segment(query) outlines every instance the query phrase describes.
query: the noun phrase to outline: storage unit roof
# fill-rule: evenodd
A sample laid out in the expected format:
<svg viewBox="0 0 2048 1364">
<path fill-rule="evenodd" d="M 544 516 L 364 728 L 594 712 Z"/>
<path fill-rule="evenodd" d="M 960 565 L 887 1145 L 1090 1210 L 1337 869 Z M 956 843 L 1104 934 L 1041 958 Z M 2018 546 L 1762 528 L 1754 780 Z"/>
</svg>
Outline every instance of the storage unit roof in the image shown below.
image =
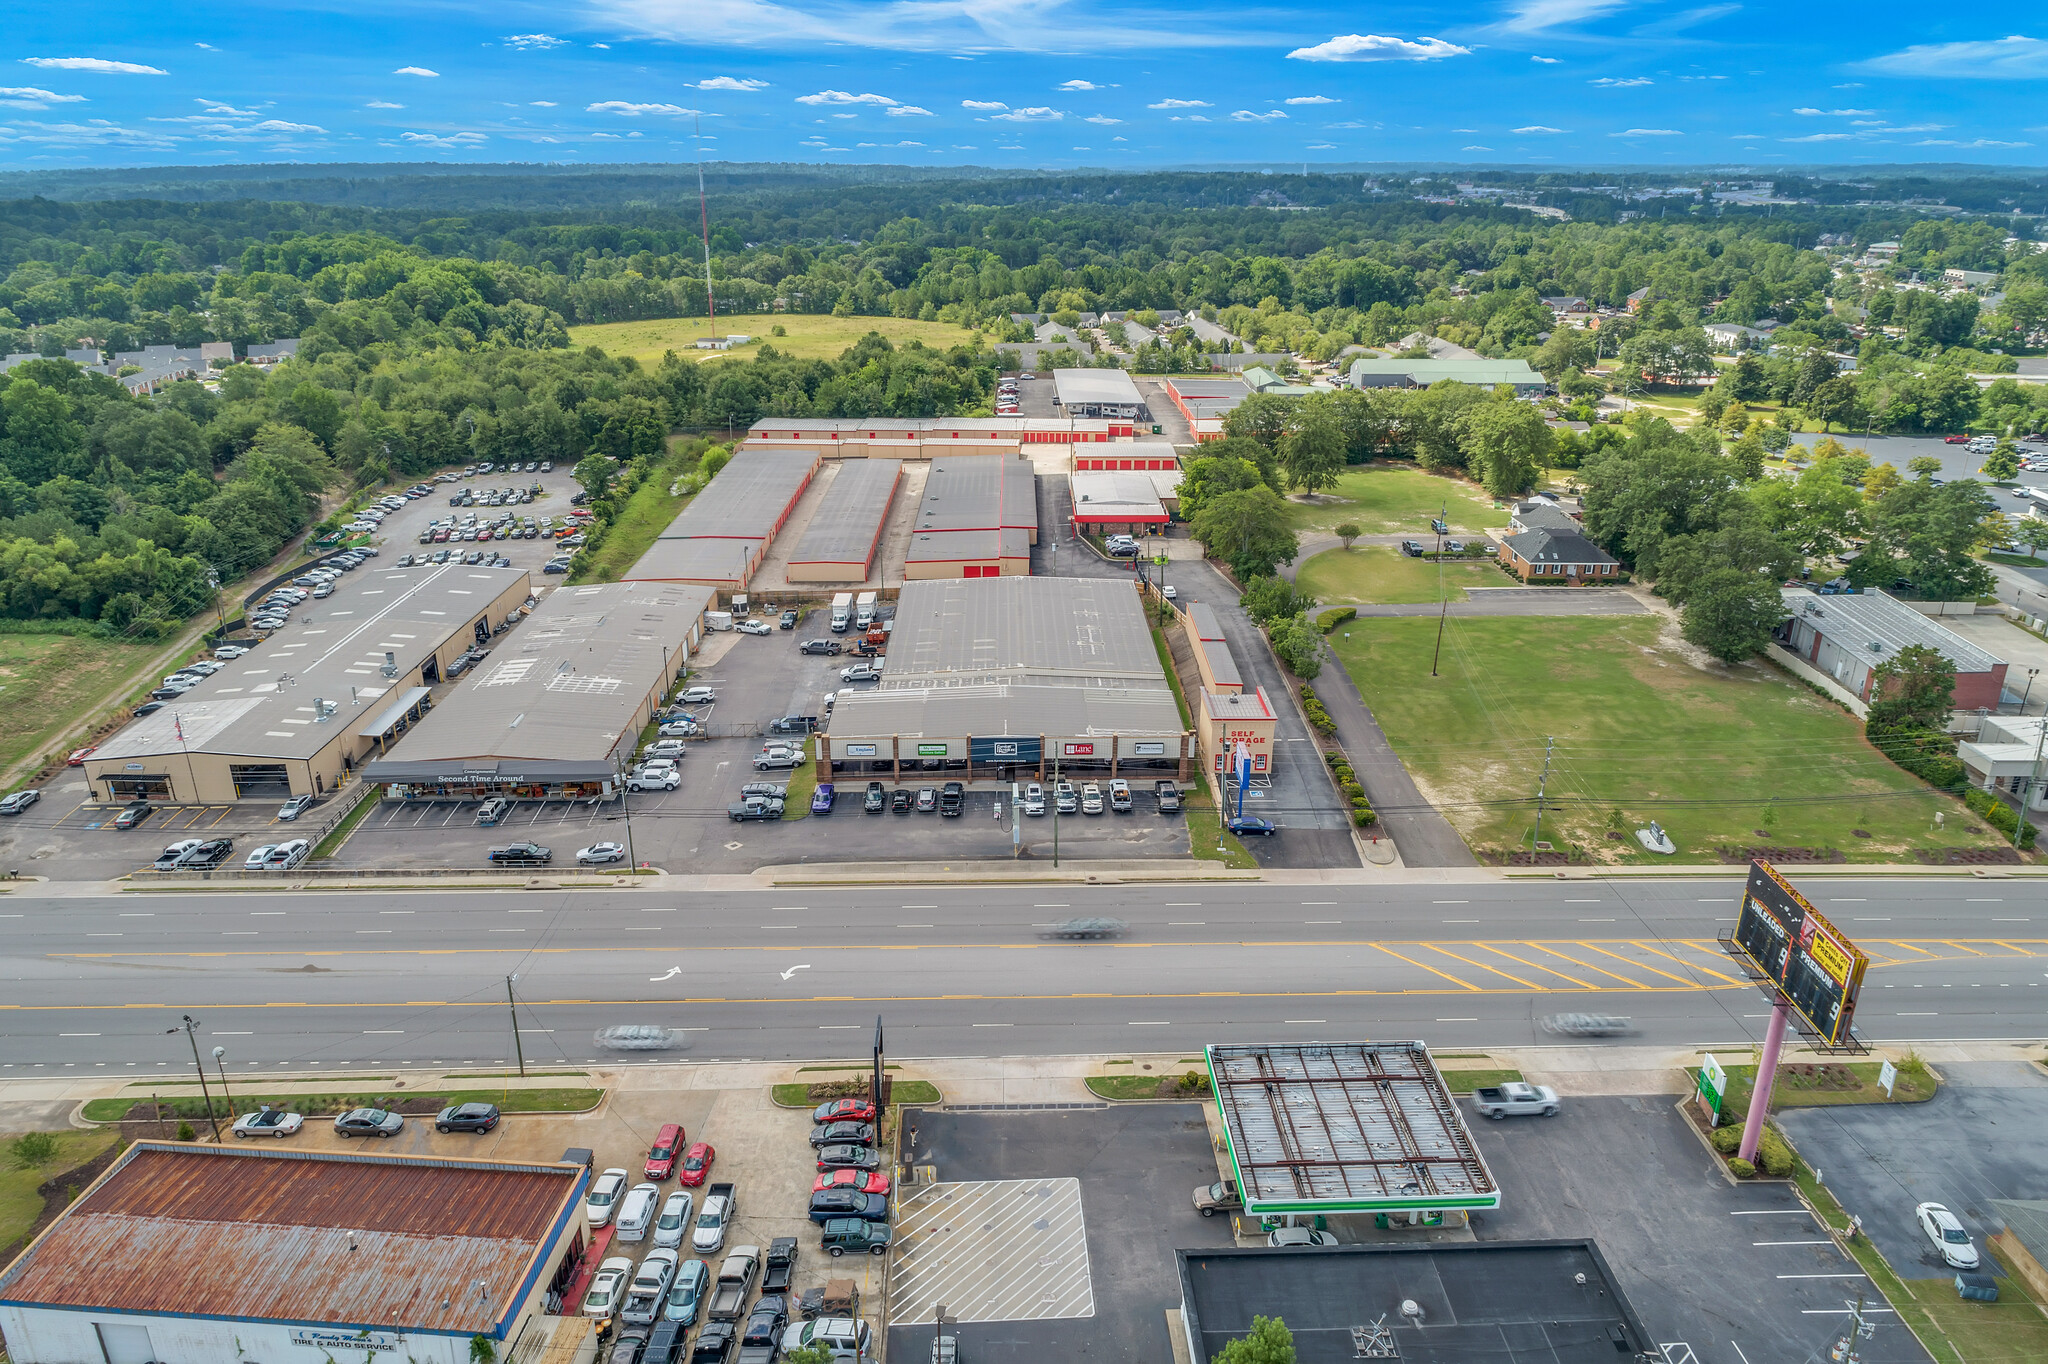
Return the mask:
<svg viewBox="0 0 2048 1364">
<path fill-rule="evenodd" d="M 1112 677 L 1166 684 L 1135 586 L 1130 580 L 1051 577 L 1012 577 L 996 579 L 905 582 L 898 599 L 885 686 L 910 685 L 917 677 L 1003 674 L 1069 678 Z"/>
<path fill-rule="evenodd" d="M 658 539 L 625 575 L 627 581 L 728 584 L 740 584 L 757 561 L 767 541 L 761 538 Z"/>
<path fill-rule="evenodd" d="M 1401 378 L 1421 388 L 1445 379 L 1488 388 L 1500 384 L 1542 387 L 1546 380 L 1523 360 L 1465 359 L 1361 359 L 1354 360 L 1348 371 L 1354 384 L 1368 376 Z"/>
<path fill-rule="evenodd" d="M 906 560 L 911 563 L 1028 557 L 1030 535 L 1037 527 L 1036 484 L 1032 464 L 1020 458 L 1000 455 L 944 456 L 933 459 L 915 516 Z"/>
<path fill-rule="evenodd" d="M 733 457 L 658 538 L 662 540 L 705 538 L 770 539 L 816 470 L 822 456 L 816 449 L 769 448 L 743 451 Z"/>
<path fill-rule="evenodd" d="M 1121 369 L 1072 368 L 1053 370 L 1058 399 L 1064 407 L 1107 406 L 1142 406 L 1144 401 L 1130 375 Z"/>
<path fill-rule="evenodd" d="M 902 461 L 891 459 L 862 459 L 842 461 L 788 562 L 793 563 L 865 564 L 871 558 L 901 478 Z"/>
<path fill-rule="evenodd" d="M 1499 1206 L 1499 1191 L 1424 1043 L 1357 1043 L 1209 1046 L 1206 1056 L 1247 1213 L 1486 1208 Z"/>
<path fill-rule="evenodd" d="M 142 1142 L 128 1150 L 109 1175 L 77 1201 L 0 1278 L 0 1304 L 305 1323 L 341 1323 L 396 1331 L 489 1332 L 524 1298 L 551 1242 L 573 1217 L 587 1172 L 579 1167 L 333 1153 L 212 1148 Z"/>
<path fill-rule="evenodd" d="M 560 587 L 543 600 L 526 623 L 492 654 L 474 677 L 426 716 L 392 748 L 389 761 L 408 764 L 495 759 L 608 761 L 617 747 L 634 742 L 648 697 L 661 693 L 713 593 L 704 585 L 638 582 Z"/>
</svg>

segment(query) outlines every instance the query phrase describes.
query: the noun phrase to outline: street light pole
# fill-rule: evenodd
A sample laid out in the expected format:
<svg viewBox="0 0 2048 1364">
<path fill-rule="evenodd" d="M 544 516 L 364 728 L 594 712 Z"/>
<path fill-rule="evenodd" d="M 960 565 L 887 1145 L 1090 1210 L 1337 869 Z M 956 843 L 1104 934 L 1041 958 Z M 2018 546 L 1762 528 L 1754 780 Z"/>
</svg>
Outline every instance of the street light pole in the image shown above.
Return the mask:
<svg viewBox="0 0 2048 1364">
<path fill-rule="evenodd" d="M 211 1106 L 210 1091 L 205 1078 L 204 1069 L 196 1044 L 196 1033 L 197 1021 L 188 1014 L 182 1016 L 181 1026 L 167 1029 L 166 1033 L 175 1033 L 182 1028 L 188 1035 L 206 1107 L 207 1117 L 217 1143 L 220 1139 L 219 1129 Z"/>
<path fill-rule="evenodd" d="M 232 1125 L 235 1114 L 232 1098 L 224 1068 L 225 1047 L 217 1045 L 211 1050 L 222 1082 L 225 1102 Z"/>
<path fill-rule="evenodd" d="M 635 849 L 630 818 L 630 793 L 623 771 L 618 774 L 619 790 L 619 797 L 627 834 L 629 861 L 629 870 L 637 870 L 637 855 Z"/>
<path fill-rule="evenodd" d="M 523 1046 L 520 1037 L 516 1011 L 516 1001 L 513 994 L 513 987 L 517 974 L 506 975 L 508 1006 L 511 1016 L 512 1031 L 521 1079 L 526 1078 L 526 1072 L 523 1057 Z"/>
</svg>

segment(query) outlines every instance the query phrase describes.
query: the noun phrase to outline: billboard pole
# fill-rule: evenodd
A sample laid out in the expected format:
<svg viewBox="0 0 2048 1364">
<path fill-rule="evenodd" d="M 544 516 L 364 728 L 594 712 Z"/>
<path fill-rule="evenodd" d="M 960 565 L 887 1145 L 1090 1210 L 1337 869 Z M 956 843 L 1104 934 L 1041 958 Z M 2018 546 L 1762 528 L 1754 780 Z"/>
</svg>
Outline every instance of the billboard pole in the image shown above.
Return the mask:
<svg viewBox="0 0 2048 1364">
<path fill-rule="evenodd" d="M 1741 1142 L 1738 1152 L 1739 1158 L 1754 1164 L 1764 1121 L 1768 1111 L 1774 1087 L 1775 1076 L 1790 1015 L 1790 1003 L 1781 994 L 1775 999 L 1750 1100 Z"/>
</svg>

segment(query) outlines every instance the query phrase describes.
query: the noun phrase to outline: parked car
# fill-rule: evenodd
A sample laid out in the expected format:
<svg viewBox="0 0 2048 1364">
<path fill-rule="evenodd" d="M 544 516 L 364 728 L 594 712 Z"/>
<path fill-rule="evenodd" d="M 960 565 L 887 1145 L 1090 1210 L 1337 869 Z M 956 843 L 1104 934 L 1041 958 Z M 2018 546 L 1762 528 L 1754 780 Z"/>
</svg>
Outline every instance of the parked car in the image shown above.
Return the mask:
<svg viewBox="0 0 2048 1364">
<path fill-rule="evenodd" d="M 206 841 L 186 854 L 179 864 L 180 869 L 197 870 L 210 870 L 225 863 L 233 853 L 233 840 L 225 838 Z"/>
<path fill-rule="evenodd" d="M 627 1285 L 634 1269 L 634 1261 L 628 1257 L 611 1257 L 603 1261 L 586 1292 L 581 1309 L 581 1315 L 606 1322 L 616 1316 L 624 1301 Z"/>
<path fill-rule="evenodd" d="M 1038 783 L 1034 782 L 1026 785 L 1023 797 L 1023 812 L 1026 816 L 1041 817 L 1045 814 L 1046 805 L 1043 787 Z"/>
<path fill-rule="evenodd" d="M 0 800 L 0 815 L 17 815 L 25 811 L 40 800 L 40 791 L 32 788 L 25 788 Z"/>
<path fill-rule="evenodd" d="M 500 1110 L 494 1105 L 487 1102 L 471 1102 L 443 1109 L 436 1117 L 436 1131 L 442 1133 L 461 1131 L 483 1134 L 494 1130 L 500 1121 Z"/>
<path fill-rule="evenodd" d="M 1087 782 L 1080 789 L 1080 807 L 1083 814 L 1090 815 L 1101 815 L 1105 808 L 1104 799 L 1100 788 L 1095 782 Z"/>
<path fill-rule="evenodd" d="M 762 797 L 749 797 L 726 806 L 730 822 L 773 822 L 782 819 L 785 807 L 783 801 Z"/>
<path fill-rule="evenodd" d="M 112 823 L 112 828 L 124 830 L 139 826 L 154 810 L 154 806 L 146 802 L 138 802 L 129 805 L 116 816 Z"/>
<path fill-rule="evenodd" d="M 756 770 L 763 771 L 774 769 L 792 770 L 803 765 L 806 760 L 803 750 L 783 745 L 770 745 L 754 757 L 753 764 Z"/>
<path fill-rule="evenodd" d="M 773 627 L 763 620 L 749 619 L 737 622 L 735 628 L 738 632 L 753 635 L 768 635 L 774 632 Z"/>
<path fill-rule="evenodd" d="M 828 815 L 832 810 L 836 794 L 834 783 L 822 782 L 815 787 L 810 804 L 811 813 L 818 815 Z"/>
<path fill-rule="evenodd" d="M 295 820 L 315 803 L 315 797 L 309 794 L 303 794 L 292 797 L 280 808 L 276 817 L 279 821 L 290 821 Z"/>
<path fill-rule="evenodd" d="M 1204 1217 L 1212 1217 L 1221 1212 L 1234 1212 L 1243 1210 L 1243 1201 L 1235 1180 L 1225 1180 L 1198 1187 L 1193 1192 L 1193 1206 Z"/>
<path fill-rule="evenodd" d="M 891 1188 L 891 1181 L 888 1175 L 878 1172 L 870 1172 L 847 1168 L 819 1173 L 814 1181 L 813 1192 L 820 1192 L 830 1189 L 849 1189 L 859 1192 L 887 1195 Z"/>
<path fill-rule="evenodd" d="M 1160 780 L 1155 783 L 1155 796 L 1160 813 L 1179 811 L 1182 807 L 1182 797 L 1176 783 L 1171 780 Z"/>
<path fill-rule="evenodd" d="M 502 865 L 524 865 L 547 864 L 553 859 L 551 849 L 531 842 L 523 842 L 490 849 L 487 855 L 490 862 Z"/>
<path fill-rule="evenodd" d="M 1400 551 L 1404 556 L 1413 557 L 1420 557 L 1425 553 L 1424 548 L 1419 542 L 1412 540 L 1403 540 L 1400 545 Z"/>
<path fill-rule="evenodd" d="M 685 1152 L 681 1163 L 679 1182 L 685 1186 L 698 1186 L 704 1183 L 716 1160 L 716 1150 L 708 1143 L 699 1141 L 691 1144 Z"/>
<path fill-rule="evenodd" d="M 830 1100 L 816 1107 L 812 1114 L 813 1124 L 829 1124 L 839 1122 L 872 1122 L 876 1115 L 876 1107 L 872 1100 L 854 1097 Z"/>
<path fill-rule="evenodd" d="M 1107 789 L 1107 797 L 1111 812 L 1127 814 L 1133 812 L 1133 799 L 1128 781 L 1120 778 L 1109 781 Z"/>
<path fill-rule="evenodd" d="M 889 1199 L 884 1195 L 863 1193 L 848 1189 L 830 1189 L 812 1194 L 807 1212 L 813 1222 L 821 1224 L 834 1219 L 851 1217 L 877 1221 L 887 1221 L 889 1214 Z"/>
<path fill-rule="evenodd" d="M 776 734 L 807 734 L 817 731 L 819 721 L 813 716 L 792 714 L 780 717 L 770 722 L 768 732 Z"/>
<path fill-rule="evenodd" d="M 377 1108 L 357 1108 L 338 1116 L 334 1121 L 334 1131 L 338 1137 L 372 1136 L 388 1139 L 403 1129 L 404 1120 L 401 1115 Z"/>
<path fill-rule="evenodd" d="M 710 1282 L 710 1268 L 704 1261 L 693 1259 L 681 1263 L 671 1287 L 664 1309 L 664 1319 L 687 1326 L 694 1324 L 700 1311 L 705 1292 Z"/>
<path fill-rule="evenodd" d="M 643 1182 L 632 1187 L 620 1200 L 613 1218 L 617 1240 L 621 1242 L 637 1242 L 645 1239 L 658 1212 L 661 1196 L 658 1186 L 651 1182 Z"/>
<path fill-rule="evenodd" d="M 618 1201 L 626 1189 L 629 1178 L 628 1170 L 614 1167 L 604 1170 L 592 1184 L 586 1198 L 586 1216 L 590 1226 L 594 1229 L 609 1225 Z"/>
<path fill-rule="evenodd" d="M 810 1144 L 817 1149 L 850 1145 L 874 1147 L 876 1133 L 873 1125 L 863 1122 L 845 1121 L 814 1127 L 809 1138 Z"/>
<path fill-rule="evenodd" d="M 879 1169 L 881 1161 L 880 1153 L 866 1146 L 848 1144 L 819 1148 L 816 1152 L 816 1163 L 819 1170 L 849 1169 L 866 1171 Z"/>
<path fill-rule="evenodd" d="M 201 840 L 193 839 L 185 839 L 171 844 L 162 851 L 151 865 L 153 870 L 170 870 L 178 867 L 187 854 L 201 846 Z"/>
<path fill-rule="evenodd" d="M 716 701 L 715 689 L 707 686 L 693 686 L 685 689 L 675 697 L 676 701 L 686 704 L 710 704 Z"/>
<path fill-rule="evenodd" d="M 644 1178 L 650 1181 L 665 1181 L 673 1176 L 680 1147 L 686 1134 L 681 1124 L 664 1124 L 658 1131 L 647 1156 L 644 1171 Z"/>
<path fill-rule="evenodd" d="M 576 859 L 580 865 L 599 865 L 623 860 L 628 855 L 625 846 L 619 843 L 607 841 L 594 844 L 577 852 Z"/>
<path fill-rule="evenodd" d="M 938 794 L 936 788 L 925 787 L 918 790 L 917 795 L 916 808 L 921 813 L 928 813 L 936 810 L 938 806 Z"/>
<path fill-rule="evenodd" d="M 785 630 L 793 630 L 798 622 L 800 613 L 794 609 L 786 609 L 781 614 L 779 622 L 779 628 Z"/>
<path fill-rule="evenodd" d="M 1916 1207 L 1915 1216 L 1923 1232 L 1933 1244 L 1946 1265 L 1954 1269 L 1971 1270 L 1979 1269 L 1980 1257 L 1969 1235 L 1960 1222 L 1944 1205 L 1936 1202 L 1923 1202 Z"/>
<path fill-rule="evenodd" d="M 891 1243 L 893 1230 L 886 1222 L 857 1218 L 832 1218 L 821 1224 L 821 1246 L 828 1255 L 837 1258 L 851 1251 L 882 1255 L 886 1254 Z"/>
<path fill-rule="evenodd" d="M 1267 1239 L 1267 1246 L 1277 1248 L 1322 1248 L 1333 1247 L 1339 1244 L 1337 1238 L 1330 1232 L 1303 1227 L 1283 1227 L 1272 1230 Z"/>
<path fill-rule="evenodd" d="M 913 792 L 907 788 L 896 788 L 890 794 L 890 808 L 893 813 L 900 814 L 911 812 L 914 801 Z"/>
<path fill-rule="evenodd" d="M 855 664 L 843 669 L 841 673 L 842 684 L 879 681 L 883 674 L 880 668 L 870 664 Z"/>
<path fill-rule="evenodd" d="M 1254 816 L 1233 816 L 1225 817 L 1224 825 L 1232 833 L 1239 836 L 1256 835 L 1270 836 L 1277 832 L 1277 826 L 1265 819 Z"/>
<path fill-rule="evenodd" d="M 249 853 L 243 865 L 245 870 L 262 870 L 267 864 L 268 859 L 276 845 L 264 845 L 256 848 Z"/>
<path fill-rule="evenodd" d="M 940 791 L 938 805 L 941 816 L 947 818 L 957 818 L 962 815 L 964 808 L 964 785 L 957 781 L 949 781 L 944 784 Z"/>
<path fill-rule="evenodd" d="M 1060 814 L 1073 814 L 1079 811 L 1079 794 L 1071 783 L 1063 780 L 1056 783 L 1054 794 L 1056 812 Z"/>
<path fill-rule="evenodd" d="M 81 766 L 96 751 L 97 745 L 89 745 L 72 751 L 65 760 L 67 766 Z"/>
<path fill-rule="evenodd" d="M 235 1121 L 232 1130 L 236 1138 L 282 1138 L 302 1131 L 304 1120 L 303 1115 L 275 1108 L 265 1104 L 256 1112 L 242 1115 Z"/>
<path fill-rule="evenodd" d="M 694 1208 L 694 1194 L 687 1189 L 677 1189 L 667 1196 L 653 1228 L 653 1238 L 657 1247 L 679 1247 L 688 1229 Z"/>
</svg>

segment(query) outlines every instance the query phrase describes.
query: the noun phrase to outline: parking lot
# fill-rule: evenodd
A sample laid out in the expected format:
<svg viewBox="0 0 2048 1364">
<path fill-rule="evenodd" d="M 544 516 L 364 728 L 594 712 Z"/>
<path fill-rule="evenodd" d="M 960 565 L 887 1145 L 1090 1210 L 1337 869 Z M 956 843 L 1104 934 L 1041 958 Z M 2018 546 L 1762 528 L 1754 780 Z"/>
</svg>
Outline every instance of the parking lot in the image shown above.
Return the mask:
<svg viewBox="0 0 2048 1364">
<path fill-rule="evenodd" d="M 905 1110 L 906 1131 L 915 1128 L 914 1162 L 935 1167 L 940 1184 L 909 1191 L 899 1209 L 900 1239 L 891 1310 L 891 1358 L 928 1358 L 933 1306 L 942 1303 L 966 1324 L 953 1328 L 963 1360 L 1021 1364 L 1059 1359 L 1160 1360 L 1172 1357 L 1164 1312 L 1180 1300 L 1173 1255 L 1175 1248 L 1232 1245 L 1228 1219 L 1204 1219 L 1192 1208 L 1191 1191 L 1216 1179 L 1216 1163 L 1202 1109 L 1192 1104 L 1134 1104 L 1057 1110 L 991 1111 Z"/>
<path fill-rule="evenodd" d="M 1481 1241 L 1590 1237 L 1598 1243 L 1645 1325 L 1674 1361 L 1689 1357 L 1669 1347 L 1683 1342 L 1698 1364 L 1754 1364 L 1822 1358 L 1859 1293 L 1875 1303 L 1876 1332 L 1859 1347 L 1864 1364 L 1923 1364 L 1928 1356 L 1802 1202 L 1789 1182 L 1729 1183 L 1667 1095 L 1568 1099 L 1557 1117 L 1471 1123 L 1476 1141 L 1503 1193 L 1503 1208 L 1474 1218 Z M 1892 1110 L 1813 1110 L 1814 1115 Z"/>
</svg>

